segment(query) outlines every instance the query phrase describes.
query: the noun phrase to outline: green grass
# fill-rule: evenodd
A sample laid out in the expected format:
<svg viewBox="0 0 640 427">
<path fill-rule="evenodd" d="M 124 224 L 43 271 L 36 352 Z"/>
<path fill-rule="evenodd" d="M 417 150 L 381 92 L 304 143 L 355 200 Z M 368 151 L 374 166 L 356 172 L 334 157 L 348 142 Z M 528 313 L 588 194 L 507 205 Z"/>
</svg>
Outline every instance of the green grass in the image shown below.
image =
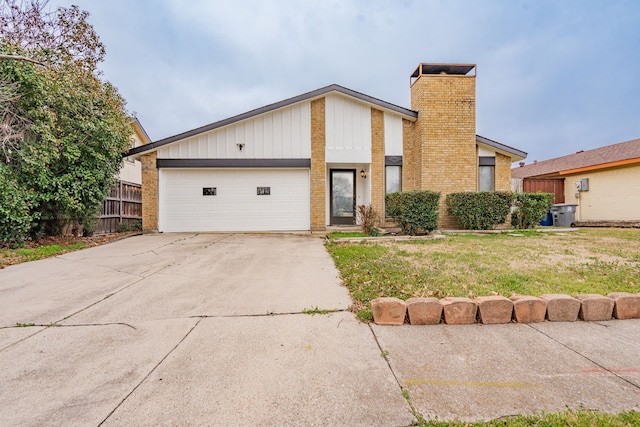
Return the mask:
<svg viewBox="0 0 640 427">
<path fill-rule="evenodd" d="M 312 316 L 317 314 L 320 315 L 324 315 L 332 313 L 336 312 L 334 311 L 336 310 L 320 309 L 316 306 L 316 307 L 308 309 L 304 308 L 302 312 L 303 314 L 312 315 Z"/>
<path fill-rule="evenodd" d="M 369 237 L 366 233 L 362 232 L 355 231 L 351 232 L 347 232 L 335 231 L 337 232 L 332 232 L 327 234 L 327 235 L 330 239 L 343 238 L 354 238 L 365 237 Z"/>
<path fill-rule="evenodd" d="M 382 296 L 403 298 L 432 296 L 439 298 L 450 296 L 471 297 L 489 295 L 539 295 L 547 293 L 563 293 L 573 295 L 580 293 L 606 294 L 620 291 L 640 293 L 640 230 L 583 229 L 578 232 L 561 234 L 541 233 L 525 233 L 521 236 L 511 236 L 506 234 L 472 235 L 449 235 L 445 239 L 374 243 L 339 243 L 329 242 L 326 246 L 354 300 L 354 312 L 365 311 L 358 317 L 365 321 L 369 317 L 370 300 Z"/>
<path fill-rule="evenodd" d="M 569 411 L 559 413 L 524 416 L 523 415 L 484 422 L 477 422 L 473 423 L 461 421 L 455 421 L 447 422 L 435 420 L 422 420 L 416 423 L 417 426 L 424 427 L 521 427 L 529 426 L 548 427 L 631 427 L 640 425 L 640 412 L 633 411 L 616 414 L 610 414 L 593 411 Z"/>
<path fill-rule="evenodd" d="M 53 244 L 53 245 L 40 246 L 33 248 L 7 249 L 0 249 L 0 268 L 10 265 L 47 258 L 74 251 L 86 248 L 88 245 L 83 242 L 78 242 L 66 245 Z"/>
</svg>

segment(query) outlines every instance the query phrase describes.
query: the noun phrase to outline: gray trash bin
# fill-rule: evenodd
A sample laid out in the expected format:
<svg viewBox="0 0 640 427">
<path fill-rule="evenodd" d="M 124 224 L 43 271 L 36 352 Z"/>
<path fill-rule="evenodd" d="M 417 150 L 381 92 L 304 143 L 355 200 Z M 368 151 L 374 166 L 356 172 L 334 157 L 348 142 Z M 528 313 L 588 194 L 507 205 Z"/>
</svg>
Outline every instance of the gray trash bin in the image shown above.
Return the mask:
<svg viewBox="0 0 640 427">
<path fill-rule="evenodd" d="M 551 206 L 551 212 L 553 219 L 553 225 L 561 227 L 575 227 L 575 213 L 577 204 L 562 203 L 564 204 L 555 204 Z"/>
</svg>

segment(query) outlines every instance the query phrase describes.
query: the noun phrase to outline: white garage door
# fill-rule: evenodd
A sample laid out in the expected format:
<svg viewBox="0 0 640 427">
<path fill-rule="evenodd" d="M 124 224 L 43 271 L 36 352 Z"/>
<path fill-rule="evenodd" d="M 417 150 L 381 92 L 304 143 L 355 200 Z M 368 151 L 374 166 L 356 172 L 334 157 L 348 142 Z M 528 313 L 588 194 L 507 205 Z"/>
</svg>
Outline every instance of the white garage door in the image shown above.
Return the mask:
<svg viewBox="0 0 640 427">
<path fill-rule="evenodd" d="M 310 229 L 310 210 L 309 169 L 159 169 L 159 230 L 167 232 L 228 231 L 297 231 Z"/>
</svg>

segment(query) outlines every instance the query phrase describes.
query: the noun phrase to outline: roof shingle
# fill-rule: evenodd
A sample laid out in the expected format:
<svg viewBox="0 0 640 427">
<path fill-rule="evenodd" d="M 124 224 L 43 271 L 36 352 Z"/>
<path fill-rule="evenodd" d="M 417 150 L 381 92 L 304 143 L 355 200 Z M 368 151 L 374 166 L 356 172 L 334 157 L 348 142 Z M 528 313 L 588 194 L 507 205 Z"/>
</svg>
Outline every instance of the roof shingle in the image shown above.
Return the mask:
<svg viewBox="0 0 640 427">
<path fill-rule="evenodd" d="M 512 178 L 522 178 L 535 177 L 549 175 L 556 175 L 563 171 L 599 165 L 605 165 L 614 162 L 624 161 L 624 160 L 640 158 L 640 138 L 636 139 L 590 150 L 578 152 L 574 154 L 542 161 L 523 166 L 517 167 L 512 169 Z"/>
</svg>

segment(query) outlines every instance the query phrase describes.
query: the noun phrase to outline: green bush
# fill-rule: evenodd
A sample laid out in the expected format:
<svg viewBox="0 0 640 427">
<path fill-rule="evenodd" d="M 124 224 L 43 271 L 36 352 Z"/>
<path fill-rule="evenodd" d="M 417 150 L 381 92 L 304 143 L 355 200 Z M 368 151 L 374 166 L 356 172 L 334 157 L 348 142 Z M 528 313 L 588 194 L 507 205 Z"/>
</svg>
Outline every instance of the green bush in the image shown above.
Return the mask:
<svg viewBox="0 0 640 427">
<path fill-rule="evenodd" d="M 511 192 L 464 192 L 460 193 L 450 193 L 446 197 L 447 214 L 457 217 L 459 226 L 465 229 L 480 230 L 485 230 L 492 229 L 497 225 L 504 223 L 509 213 L 512 197 Z"/>
<path fill-rule="evenodd" d="M 554 194 L 538 192 L 536 193 L 513 193 L 513 205 L 515 209 L 512 215 L 512 225 L 521 229 L 526 229 L 535 227 L 546 215 L 554 200 Z"/>
<path fill-rule="evenodd" d="M 34 197 L 33 190 L 28 190 L 19 183 L 8 166 L 0 163 L 0 246 L 20 246 L 27 237 L 35 219 L 31 212 L 31 208 Z"/>
<path fill-rule="evenodd" d="M 387 215 L 395 220 L 400 226 L 404 234 L 415 235 L 419 233 L 427 233 L 434 230 L 438 227 L 439 212 L 438 208 L 440 196 L 440 192 L 424 191 L 411 191 L 407 192 L 399 192 L 388 194 L 385 198 Z"/>
</svg>

